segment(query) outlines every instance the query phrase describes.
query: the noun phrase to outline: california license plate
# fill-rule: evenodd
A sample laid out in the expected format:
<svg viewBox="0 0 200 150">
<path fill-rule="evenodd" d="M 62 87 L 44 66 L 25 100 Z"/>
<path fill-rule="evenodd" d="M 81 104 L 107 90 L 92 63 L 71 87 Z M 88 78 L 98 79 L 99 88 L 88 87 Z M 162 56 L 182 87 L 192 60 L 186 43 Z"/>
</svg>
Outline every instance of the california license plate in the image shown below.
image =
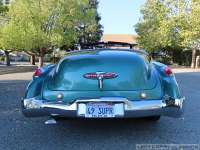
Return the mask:
<svg viewBox="0 0 200 150">
<path fill-rule="evenodd" d="M 111 118 L 115 117 L 114 109 L 114 105 L 109 103 L 88 103 L 86 106 L 86 112 L 85 117 L 88 118 Z"/>
</svg>

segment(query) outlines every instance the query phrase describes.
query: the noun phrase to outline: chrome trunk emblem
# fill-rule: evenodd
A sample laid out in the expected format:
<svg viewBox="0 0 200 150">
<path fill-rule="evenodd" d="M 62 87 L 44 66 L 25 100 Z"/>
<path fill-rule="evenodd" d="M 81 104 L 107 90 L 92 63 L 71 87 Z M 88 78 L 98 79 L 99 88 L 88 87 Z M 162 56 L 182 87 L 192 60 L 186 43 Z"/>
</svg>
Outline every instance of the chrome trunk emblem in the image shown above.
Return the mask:
<svg viewBox="0 0 200 150">
<path fill-rule="evenodd" d="M 103 88 L 103 80 L 106 79 L 112 79 L 117 77 L 118 75 L 115 73 L 111 73 L 99 72 L 96 72 L 92 73 L 88 73 L 84 75 L 83 74 L 84 78 L 95 80 L 98 80 L 98 85 L 100 90 L 104 89 Z"/>
</svg>

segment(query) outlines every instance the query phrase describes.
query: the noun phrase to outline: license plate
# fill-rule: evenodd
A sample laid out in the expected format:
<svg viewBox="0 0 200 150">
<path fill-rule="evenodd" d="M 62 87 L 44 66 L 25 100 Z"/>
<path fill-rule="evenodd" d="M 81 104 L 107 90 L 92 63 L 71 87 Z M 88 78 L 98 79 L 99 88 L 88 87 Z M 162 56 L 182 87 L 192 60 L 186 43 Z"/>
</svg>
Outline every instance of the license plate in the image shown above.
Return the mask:
<svg viewBox="0 0 200 150">
<path fill-rule="evenodd" d="M 88 118 L 111 118 L 115 117 L 114 109 L 114 105 L 113 104 L 105 103 L 90 103 L 86 105 L 86 112 L 85 117 Z"/>
</svg>

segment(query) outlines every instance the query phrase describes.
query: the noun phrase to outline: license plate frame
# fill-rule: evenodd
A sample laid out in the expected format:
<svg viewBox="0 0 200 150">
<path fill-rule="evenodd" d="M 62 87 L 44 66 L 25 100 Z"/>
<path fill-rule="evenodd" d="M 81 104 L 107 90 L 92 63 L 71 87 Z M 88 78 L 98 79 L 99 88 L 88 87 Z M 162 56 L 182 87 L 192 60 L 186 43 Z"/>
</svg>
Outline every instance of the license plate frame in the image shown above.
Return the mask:
<svg viewBox="0 0 200 150">
<path fill-rule="evenodd" d="M 103 103 L 87 103 L 86 105 L 85 118 L 115 118 L 115 105 L 112 103 L 105 103 L 101 102 Z"/>
</svg>

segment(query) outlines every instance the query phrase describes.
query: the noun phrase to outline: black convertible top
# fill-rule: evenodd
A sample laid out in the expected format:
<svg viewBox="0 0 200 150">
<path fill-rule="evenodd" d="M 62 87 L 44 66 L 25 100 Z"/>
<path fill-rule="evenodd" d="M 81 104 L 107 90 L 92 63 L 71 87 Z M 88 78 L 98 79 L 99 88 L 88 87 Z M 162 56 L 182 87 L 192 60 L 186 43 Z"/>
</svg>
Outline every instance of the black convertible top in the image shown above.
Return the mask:
<svg viewBox="0 0 200 150">
<path fill-rule="evenodd" d="M 104 51 L 108 50 L 121 51 L 136 52 L 144 55 L 148 55 L 148 53 L 144 50 L 137 50 L 133 48 L 138 45 L 136 44 L 135 44 L 120 42 L 109 41 L 107 42 L 101 42 L 85 44 L 81 44 L 81 49 L 79 50 L 70 51 L 69 54 L 85 52 L 98 51 Z M 121 47 L 126 47 L 124 48 Z M 121 48 L 118 48 L 119 47 Z"/>
<path fill-rule="evenodd" d="M 138 45 L 136 44 L 134 44 L 122 42 L 109 41 L 107 42 L 101 42 L 91 43 L 85 44 L 81 44 L 81 48 L 83 49 L 94 48 L 92 49 L 97 48 L 101 48 L 116 47 L 129 47 L 131 49 L 136 46 Z"/>
</svg>

